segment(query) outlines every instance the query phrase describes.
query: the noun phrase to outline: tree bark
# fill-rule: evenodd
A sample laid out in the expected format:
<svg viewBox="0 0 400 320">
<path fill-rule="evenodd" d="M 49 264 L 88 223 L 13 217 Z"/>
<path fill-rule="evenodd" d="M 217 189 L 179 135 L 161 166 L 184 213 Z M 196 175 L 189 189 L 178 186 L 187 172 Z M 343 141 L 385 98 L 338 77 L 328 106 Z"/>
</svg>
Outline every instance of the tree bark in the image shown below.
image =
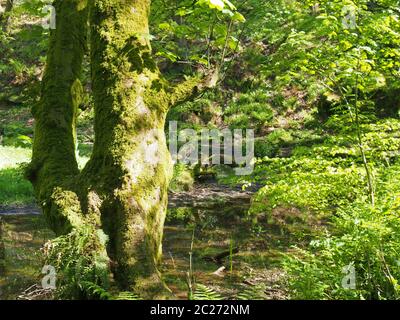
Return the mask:
<svg viewBox="0 0 400 320">
<path fill-rule="evenodd" d="M 49 50 L 47 56 L 47 62 L 42 84 L 41 100 L 32 110 L 35 120 L 35 133 L 33 147 L 32 161 L 28 167 L 27 174 L 35 189 L 36 197 L 53 229 L 58 234 L 64 234 L 70 231 L 72 227 L 79 226 L 82 220 L 76 188 L 75 180 L 79 172 L 75 154 L 76 119 L 78 106 L 81 98 L 82 88 L 79 78 L 85 47 L 87 15 L 87 8 L 81 8 L 79 0 L 64 1 L 56 0 L 54 4 L 57 14 L 57 20 L 56 29 L 51 30 Z"/>
<path fill-rule="evenodd" d="M 167 291 L 160 277 L 158 267 L 162 253 L 162 237 L 168 197 L 167 190 L 172 174 L 172 164 L 166 141 L 164 130 L 166 114 L 171 106 L 185 100 L 207 87 L 215 85 L 214 77 L 210 80 L 191 78 L 175 86 L 171 86 L 162 76 L 152 56 L 148 23 L 150 7 L 150 0 L 95 0 L 91 13 L 91 57 L 93 93 L 95 104 L 95 131 L 96 135 L 92 158 L 83 172 L 84 181 L 91 181 L 92 191 L 100 196 L 102 203 L 100 211 L 104 230 L 110 237 L 108 250 L 110 258 L 115 262 L 114 274 L 122 289 L 132 289 L 148 297 L 162 297 Z"/>
<path fill-rule="evenodd" d="M 4 11 L 1 15 L 0 18 L 0 22 L 2 25 L 2 30 L 5 32 L 7 32 L 10 19 L 9 14 L 13 8 L 14 4 L 14 0 L 7 0 L 6 3 Z"/>
<path fill-rule="evenodd" d="M 101 215 L 104 230 L 110 237 L 108 250 L 110 258 L 115 262 L 114 274 L 121 288 L 133 290 L 144 296 L 158 297 L 166 292 L 157 267 L 161 258 L 161 244 L 167 204 L 167 187 L 172 174 L 172 165 L 165 138 L 164 129 L 165 118 L 168 107 L 168 97 L 165 90 L 165 84 L 151 55 L 149 39 L 148 20 L 150 0 L 120 1 L 95 0 L 91 15 L 91 58 L 93 90 L 95 105 L 95 141 L 92 158 L 82 174 L 91 182 L 94 192 L 102 198 Z"/>
</svg>

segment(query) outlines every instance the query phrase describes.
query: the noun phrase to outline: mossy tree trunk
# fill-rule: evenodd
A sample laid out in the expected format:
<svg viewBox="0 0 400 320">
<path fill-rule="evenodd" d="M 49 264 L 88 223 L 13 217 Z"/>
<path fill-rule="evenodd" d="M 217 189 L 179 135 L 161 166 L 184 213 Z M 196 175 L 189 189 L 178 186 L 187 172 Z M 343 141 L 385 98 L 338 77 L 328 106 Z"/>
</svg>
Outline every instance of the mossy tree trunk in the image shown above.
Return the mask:
<svg viewBox="0 0 400 320">
<path fill-rule="evenodd" d="M 104 231 L 110 236 L 109 249 L 110 258 L 115 262 L 114 274 L 123 289 L 134 289 L 142 294 L 164 292 L 157 268 L 161 255 L 161 247 L 162 231 L 167 203 L 167 190 L 172 168 L 163 130 L 168 104 L 156 65 L 152 59 L 149 41 L 148 18 L 150 1 L 118 1 L 96 0 L 91 15 L 91 59 L 94 102 L 95 100 L 95 130 L 96 136 L 92 158 L 83 173 L 92 183 L 92 191 L 102 199 L 101 214 Z"/>
<path fill-rule="evenodd" d="M 14 4 L 14 0 L 6 0 L 6 1 L 3 13 L 0 16 L 0 23 L 2 26 L 2 30 L 5 32 L 7 32 L 8 27 L 10 20 L 9 14 L 13 8 Z"/>
<path fill-rule="evenodd" d="M 32 163 L 28 172 L 44 211 L 54 229 L 59 233 L 66 232 L 83 224 L 92 224 L 101 229 L 109 236 L 108 250 L 114 276 L 122 290 L 133 290 L 147 298 L 163 298 L 168 291 L 161 278 L 158 268 L 162 252 L 161 244 L 167 204 L 167 189 L 172 173 L 172 165 L 165 138 L 164 128 L 167 111 L 173 105 L 214 84 L 210 81 L 193 78 L 174 86 L 169 85 L 161 75 L 152 57 L 148 24 L 150 0 L 93 0 L 90 17 L 91 30 L 90 35 L 92 84 L 95 107 L 95 142 L 92 156 L 85 168 L 79 173 L 75 157 L 75 133 L 76 111 L 82 89 L 78 77 L 81 66 L 84 46 L 86 8 L 79 2 L 60 1 L 57 9 L 57 26 L 51 37 L 51 44 L 43 85 L 42 100 L 34 114 L 37 119 Z"/>
<path fill-rule="evenodd" d="M 56 29 L 51 30 L 49 51 L 47 57 L 47 63 L 42 83 L 41 101 L 32 110 L 35 120 L 35 133 L 33 147 L 32 161 L 27 171 L 27 175 L 34 187 L 37 199 L 53 230 L 58 234 L 65 234 L 82 223 L 82 217 L 79 199 L 77 192 L 76 179 L 79 173 L 78 166 L 75 155 L 76 118 L 82 92 L 82 88 L 79 77 L 86 44 L 87 7 L 78 0 L 65 1 L 56 0 L 54 4 L 57 14 Z"/>
</svg>

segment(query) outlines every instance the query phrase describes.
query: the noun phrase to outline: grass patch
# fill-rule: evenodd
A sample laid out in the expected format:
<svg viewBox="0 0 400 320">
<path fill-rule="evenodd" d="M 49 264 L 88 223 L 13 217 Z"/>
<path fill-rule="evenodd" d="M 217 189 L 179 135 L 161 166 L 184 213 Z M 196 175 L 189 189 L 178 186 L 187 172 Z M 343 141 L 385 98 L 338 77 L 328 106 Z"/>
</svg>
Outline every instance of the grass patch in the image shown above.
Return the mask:
<svg viewBox="0 0 400 320">
<path fill-rule="evenodd" d="M 34 198 L 33 189 L 29 181 L 24 178 L 23 171 L 21 164 L 29 162 L 31 158 L 31 150 L 26 148 L 13 147 L 9 146 L 0 146 L 0 206 L 11 206 L 30 205 L 35 202 Z M 83 168 L 89 159 L 87 156 L 77 156 L 78 164 L 80 168 Z"/>
<path fill-rule="evenodd" d="M 6 206 L 15 205 L 20 205 L 33 204 L 34 200 L 33 189 L 29 181 L 26 180 L 23 176 L 22 170 L 19 168 L 10 168 L 6 169 L 0 170 L 0 205 Z"/>
<path fill-rule="evenodd" d="M 27 162 L 29 162 L 31 158 L 31 150 L 26 148 L 22 148 L 6 146 L 0 146 L 0 170 L 6 168 L 15 167 L 22 163 Z"/>
<path fill-rule="evenodd" d="M 34 203 L 33 189 L 29 181 L 26 180 L 23 175 L 23 168 L 19 165 L 30 161 L 31 155 L 31 150 L 24 148 L 20 148 L 5 146 L 0 146 L 0 206 L 12 206 L 29 205 Z"/>
</svg>

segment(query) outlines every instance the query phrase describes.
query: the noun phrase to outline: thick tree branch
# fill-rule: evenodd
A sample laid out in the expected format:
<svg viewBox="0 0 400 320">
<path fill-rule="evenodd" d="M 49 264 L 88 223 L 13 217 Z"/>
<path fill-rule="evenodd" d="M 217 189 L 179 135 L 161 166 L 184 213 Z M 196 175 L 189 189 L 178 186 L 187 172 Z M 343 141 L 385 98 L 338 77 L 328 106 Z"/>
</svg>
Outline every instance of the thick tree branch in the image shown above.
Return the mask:
<svg viewBox="0 0 400 320">
<path fill-rule="evenodd" d="M 207 89 L 214 88 L 218 82 L 219 74 L 219 70 L 215 69 L 214 71 L 208 74 L 202 78 L 196 77 L 191 77 L 173 87 L 168 99 L 170 108 L 174 106 L 189 100 L 193 98 L 202 92 Z"/>
</svg>

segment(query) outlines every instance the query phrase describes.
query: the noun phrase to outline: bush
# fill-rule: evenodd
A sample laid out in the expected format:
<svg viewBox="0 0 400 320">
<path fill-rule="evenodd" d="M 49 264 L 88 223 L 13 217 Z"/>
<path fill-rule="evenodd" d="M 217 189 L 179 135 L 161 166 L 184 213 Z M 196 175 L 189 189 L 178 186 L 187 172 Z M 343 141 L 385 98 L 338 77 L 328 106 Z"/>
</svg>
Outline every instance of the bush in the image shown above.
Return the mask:
<svg viewBox="0 0 400 320">
<path fill-rule="evenodd" d="M 257 90 L 249 93 L 244 93 L 240 95 L 238 99 L 232 101 L 224 113 L 226 123 L 232 128 L 252 128 L 256 130 L 256 132 L 260 132 L 262 128 L 268 125 L 273 118 L 274 113 L 268 101 L 268 97 L 263 90 Z"/>
<path fill-rule="evenodd" d="M 263 170 L 258 166 L 257 172 L 264 172 L 267 183 L 263 188 L 259 190 L 253 200 L 251 211 L 254 215 L 260 212 L 271 212 L 272 209 L 281 206 L 291 206 L 310 212 L 328 213 L 340 206 L 354 201 L 360 194 L 364 193 L 363 187 L 360 190 L 360 185 L 364 185 L 363 179 L 364 175 L 362 168 L 354 166 L 347 168 L 338 167 L 334 161 L 311 159 L 304 157 L 296 159 L 272 159 L 265 161 L 262 166 Z"/>
<path fill-rule="evenodd" d="M 45 263 L 54 267 L 57 273 L 57 286 L 56 295 L 62 298 L 75 298 L 79 299 L 86 298 L 92 298 L 94 293 L 93 287 L 98 288 L 97 292 L 102 291 L 100 295 L 104 295 L 109 286 L 109 264 L 108 257 L 104 249 L 108 238 L 101 230 L 94 230 L 90 227 L 83 226 L 79 230 L 75 229 L 70 233 L 54 239 L 46 243 L 44 247 Z"/>
<path fill-rule="evenodd" d="M 306 249 L 296 248 L 294 253 L 286 257 L 285 268 L 289 275 L 289 282 L 292 298 L 303 299 L 400 299 L 400 286 L 397 281 L 400 277 L 400 265 L 399 261 L 400 243 L 400 190 L 399 185 L 400 165 L 395 165 L 380 177 L 379 184 L 378 201 L 375 208 L 368 204 L 365 198 L 360 197 L 354 202 L 339 208 L 336 215 L 332 220 L 332 232 L 321 235 L 311 242 Z M 355 288 L 349 288 L 343 285 L 347 273 L 354 268 Z"/>
</svg>

